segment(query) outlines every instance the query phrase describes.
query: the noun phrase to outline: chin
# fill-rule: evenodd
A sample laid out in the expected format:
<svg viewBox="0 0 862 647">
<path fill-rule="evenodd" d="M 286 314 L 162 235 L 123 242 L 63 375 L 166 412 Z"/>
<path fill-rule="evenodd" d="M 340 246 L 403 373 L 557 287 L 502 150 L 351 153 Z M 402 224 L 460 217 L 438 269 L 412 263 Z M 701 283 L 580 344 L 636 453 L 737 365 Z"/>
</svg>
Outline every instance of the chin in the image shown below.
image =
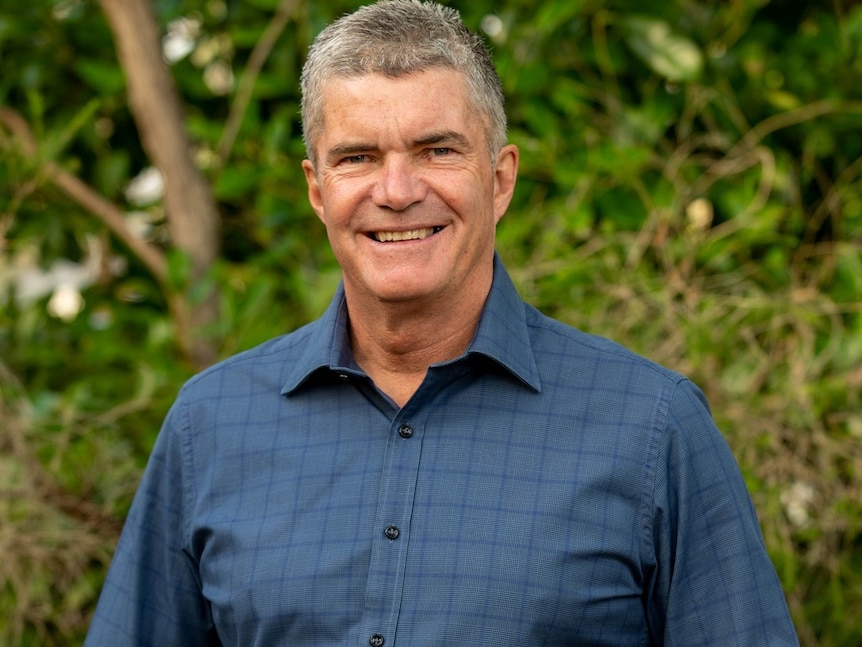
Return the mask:
<svg viewBox="0 0 862 647">
<path fill-rule="evenodd" d="M 368 286 L 368 292 L 375 297 L 378 301 L 392 303 L 399 303 L 414 302 L 432 298 L 437 292 L 432 285 L 422 283 L 410 282 L 399 283 L 387 282 L 384 284 L 372 284 Z"/>
<path fill-rule="evenodd" d="M 433 293 L 428 291 L 407 289 L 399 290 L 393 290 L 389 290 L 377 291 L 373 293 L 379 301 L 392 304 L 418 302 L 431 298 Z"/>
</svg>

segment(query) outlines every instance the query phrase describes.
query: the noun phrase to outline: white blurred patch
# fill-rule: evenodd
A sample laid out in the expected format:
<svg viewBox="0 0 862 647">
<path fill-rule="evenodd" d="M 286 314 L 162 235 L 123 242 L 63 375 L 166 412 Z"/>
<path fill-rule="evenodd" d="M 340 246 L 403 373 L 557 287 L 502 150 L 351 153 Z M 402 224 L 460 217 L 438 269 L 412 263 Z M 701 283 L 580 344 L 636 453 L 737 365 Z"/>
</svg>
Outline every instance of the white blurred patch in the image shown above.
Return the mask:
<svg viewBox="0 0 862 647">
<path fill-rule="evenodd" d="M 499 16 L 492 14 L 488 14 L 483 17 L 481 23 L 481 29 L 494 41 L 498 43 L 505 42 L 507 35 L 504 22 Z"/>
<path fill-rule="evenodd" d="M 41 266 L 37 247 L 24 248 L 11 257 L 0 255 L 0 301 L 9 288 L 18 306 L 24 308 L 49 295 L 47 307 L 49 314 L 65 321 L 71 321 L 81 312 L 85 304 L 82 291 L 95 283 L 106 269 L 113 275 L 120 275 L 125 269 L 124 260 L 118 257 L 109 259 L 105 264 L 103 244 L 94 236 L 86 240 L 84 257 L 79 263 L 66 259 L 57 259 L 46 268 Z"/>
<path fill-rule="evenodd" d="M 221 60 L 216 60 L 206 66 L 203 76 L 204 83 L 214 95 L 223 96 L 228 94 L 233 90 L 235 81 L 232 69 L 227 63 Z"/>
<path fill-rule="evenodd" d="M 151 204 L 161 199 L 164 194 L 164 180 L 159 170 L 154 167 L 147 167 L 140 172 L 137 176 L 132 179 L 126 187 L 125 192 L 126 199 L 131 203 L 139 206 L 143 206 Z"/>
<path fill-rule="evenodd" d="M 704 198 L 697 198 L 688 204 L 686 208 L 686 215 L 690 228 L 699 231 L 703 231 L 710 227 L 713 221 L 714 214 L 714 210 L 711 202 Z"/>
<path fill-rule="evenodd" d="M 183 59 L 195 49 L 196 40 L 200 34 L 201 24 L 198 19 L 183 17 L 168 24 L 166 35 L 162 38 L 162 53 L 166 62 L 173 64 Z"/>
<path fill-rule="evenodd" d="M 47 305 L 48 312 L 53 316 L 68 322 L 74 320 L 83 309 L 85 302 L 81 293 L 75 285 L 67 283 L 60 283 L 55 289 Z"/>
<path fill-rule="evenodd" d="M 780 501 L 791 524 L 799 528 L 805 528 L 811 523 L 811 513 L 816 503 L 816 492 L 814 488 L 811 484 L 798 480 L 780 494 Z"/>
</svg>

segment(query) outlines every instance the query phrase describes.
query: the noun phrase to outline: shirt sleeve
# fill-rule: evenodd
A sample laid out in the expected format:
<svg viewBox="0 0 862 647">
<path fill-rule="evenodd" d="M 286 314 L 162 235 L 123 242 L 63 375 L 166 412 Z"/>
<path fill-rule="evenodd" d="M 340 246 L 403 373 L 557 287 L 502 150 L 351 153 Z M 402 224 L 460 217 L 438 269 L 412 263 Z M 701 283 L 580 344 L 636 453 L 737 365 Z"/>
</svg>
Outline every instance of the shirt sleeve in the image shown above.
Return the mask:
<svg viewBox="0 0 862 647">
<path fill-rule="evenodd" d="M 126 521 L 87 636 L 85 647 L 105 647 L 182 645 L 186 647 L 219 646 L 208 605 L 202 595 L 196 566 L 183 549 L 186 528 L 185 507 L 188 494 L 184 487 L 188 479 L 187 469 L 183 469 L 182 429 L 185 425 L 184 409 L 176 404 L 166 419 L 153 451 Z"/>
<path fill-rule="evenodd" d="M 645 549 L 654 568 L 647 593 L 647 614 L 654 643 L 667 647 L 734 646 L 788 647 L 798 645 L 781 586 L 765 547 L 756 513 L 737 465 L 726 442 L 712 421 L 704 396 L 690 381 L 681 381 L 668 405 L 666 427 L 657 437 L 650 459 L 655 461 L 655 480 Z"/>
</svg>

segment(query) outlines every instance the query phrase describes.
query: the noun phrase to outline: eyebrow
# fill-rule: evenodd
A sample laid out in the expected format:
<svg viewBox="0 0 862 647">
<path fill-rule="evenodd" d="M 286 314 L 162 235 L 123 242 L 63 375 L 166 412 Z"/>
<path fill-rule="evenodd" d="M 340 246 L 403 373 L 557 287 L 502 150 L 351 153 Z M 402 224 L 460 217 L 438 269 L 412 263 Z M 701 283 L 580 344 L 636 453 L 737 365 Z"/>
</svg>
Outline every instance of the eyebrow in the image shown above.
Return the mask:
<svg viewBox="0 0 862 647">
<path fill-rule="evenodd" d="M 468 148 L 469 144 L 466 138 L 461 134 L 455 131 L 446 130 L 444 131 L 434 132 L 413 142 L 414 147 L 419 147 L 440 144 L 451 143 L 462 148 Z"/>
<path fill-rule="evenodd" d="M 361 143 L 337 145 L 328 150 L 326 154 L 326 159 L 329 164 L 343 158 L 367 152 L 375 148 L 373 144 L 359 142 Z"/>
<path fill-rule="evenodd" d="M 411 145 L 415 148 L 444 144 L 451 144 L 461 148 L 469 148 L 469 142 L 464 136 L 456 131 L 445 130 L 431 133 L 413 141 Z M 336 145 L 327 151 L 326 160 L 331 163 L 344 158 L 376 150 L 376 145 L 363 142 Z"/>
</svg>

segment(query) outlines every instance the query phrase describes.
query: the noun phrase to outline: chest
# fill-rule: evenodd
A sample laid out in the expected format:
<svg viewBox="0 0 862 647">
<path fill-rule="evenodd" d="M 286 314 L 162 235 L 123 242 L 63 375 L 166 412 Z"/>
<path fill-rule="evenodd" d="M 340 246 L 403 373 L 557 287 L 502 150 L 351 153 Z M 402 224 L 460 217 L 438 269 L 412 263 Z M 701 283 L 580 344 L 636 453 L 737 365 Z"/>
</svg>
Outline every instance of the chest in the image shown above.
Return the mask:
<svg viewBox="0 0 862 647">
<path fill-rule="evenodd" d="M 611 645 L 638 644 L 643 632 L 642 577 L 638 550 L 643 468 L 636 448 L 613 436 L 608 416 L 565 414 L 528 420 L 502 408 L 449 407 L 433 411 L 404 409 L 392 419 L 372 407 L 343 424 L 309 422 L 327 420 L 310 412 L 256 422 L 253 434 L 244 438 L 201 473 L 191 551 L 199 564 L 201 584 L 221 631 L 243 644 L 280 644 L 348 644 L 377 633 L 404 645 L 479 644 Z"/>
</svg>

